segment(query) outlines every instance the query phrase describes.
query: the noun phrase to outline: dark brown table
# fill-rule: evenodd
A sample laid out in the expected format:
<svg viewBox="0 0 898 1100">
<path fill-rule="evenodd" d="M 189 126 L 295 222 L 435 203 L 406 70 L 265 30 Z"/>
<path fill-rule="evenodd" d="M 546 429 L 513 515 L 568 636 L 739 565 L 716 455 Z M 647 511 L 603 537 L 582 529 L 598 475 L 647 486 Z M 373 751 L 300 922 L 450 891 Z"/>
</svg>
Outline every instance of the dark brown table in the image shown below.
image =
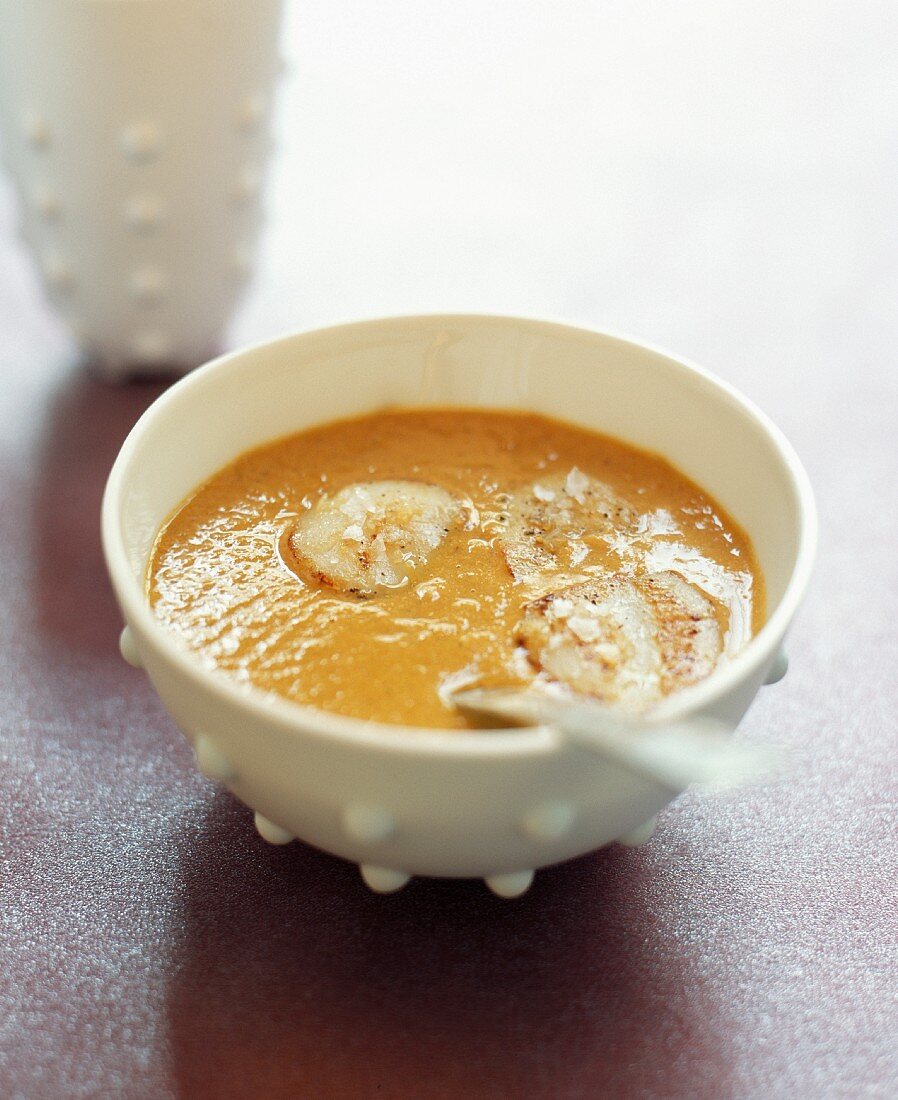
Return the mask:
<svg viewBox="0 0 898 1100">
<path fill-rule="evenodd" d="M 791 636 L 789 676 L 760 696 L 740 735 L 793 745 L 805 754 L 794 775 L 758 789 L 681 797 L 643 850 L 608 849 L 541 873 L 523 900 L 498 901 L 478 882 L 417 881 L 392 897 L 370 895 L 353 867 L 298 844 L 271 849 L 255 835 L 249 812 L 202 777 L 142 675 L 124 665 L 116 650 L 120 624 L 101 565 L 97 515 L 104 478 L 124 435 L 161 385 L 106 386 L 86 373 L 43 302 L 14 228 L 10 191 L 0 192 L 0 1097 L 515 1097 L 892 1097 L 898 1094 L 898 757 L 896 751 L 898 576 L 898 284 L 896 272 L 894 29 L 875 3 L 817 8 L 812 37 L 798 7 L 733 5 L 727 19 L 700 3 L 698 32 L 685 32 L 667 5 L 640 0 L 608 15 L 520 9 L 500 56 L 480 48 L 464 20 L 509 20 L 465 4 L 436 29 L 403 3 L 388 18 L 356 7 L 294 13 L 299 69 L 285 88 L 279 122 L 284 148 L 271 185 L 272 218 L 255 285 L 229 339 L 232 343 L 351 316 L 446 307 L 558 314 L 632 331 L 690 354 L 759 400 L 795 441 L 819 494 L 823 539 L 812 592 Z M 585 97 L 595 142 L 565 109 L 566 96 Z M 341 38 L 347 79 L 333 87 L 333 41 Z M 424 158 L 422 141 L 437 129 L 445 157 Z M 365 192 L 359 191 L 357 157 L 365 158 Z M 627 91 L 606 108 L 616 80 Z"/>
</svg>

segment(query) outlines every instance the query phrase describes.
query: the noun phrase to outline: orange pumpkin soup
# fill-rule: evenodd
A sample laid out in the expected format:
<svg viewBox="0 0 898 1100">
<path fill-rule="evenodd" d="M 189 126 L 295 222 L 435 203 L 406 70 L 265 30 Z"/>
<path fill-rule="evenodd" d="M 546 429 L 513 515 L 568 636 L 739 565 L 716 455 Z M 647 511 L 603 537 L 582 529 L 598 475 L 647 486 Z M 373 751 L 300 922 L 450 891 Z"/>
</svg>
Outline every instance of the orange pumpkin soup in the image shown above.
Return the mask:
<svg viewBox="0 0 898 1100">
<path fill-rule="evenodd" d="M 422 727 L 464 727 L 451 703 L 451 692 L 468 687 L 534 685 L 554 693 L 581 693 L 629 711 L 642 711 L 664 696 L 698 681 L 739 652 L 764 618 L 763 580 L 748 536 L 717 503 L 664 459 L 582 428 L 533 414 L 465 409 L 398 409 L 316 427 L 243 454 L 194 492 L 160 530 L 148 567 L 148 595 L 156 614 L 209 664 L 250 685 L 338 714 Z"/>
</svg>

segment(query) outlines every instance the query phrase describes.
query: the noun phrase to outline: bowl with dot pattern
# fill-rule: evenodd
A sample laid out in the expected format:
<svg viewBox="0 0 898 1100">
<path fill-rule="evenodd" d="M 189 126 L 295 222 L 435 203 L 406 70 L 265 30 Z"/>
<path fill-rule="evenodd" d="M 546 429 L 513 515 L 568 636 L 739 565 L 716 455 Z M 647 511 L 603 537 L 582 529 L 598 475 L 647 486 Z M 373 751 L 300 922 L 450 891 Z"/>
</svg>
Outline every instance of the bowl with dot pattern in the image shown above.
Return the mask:
<svg viewBox="0 0 898 1100">
<path fill-rule="evenodd" d="M 761 686 L 784 673 L 783 639 L 807 584 L 815 541 L 815 510 L 808 481 L 789 443 L 763 414 L 723 382 L 669 354 L 616 336 L 561 324 L 509 317 L 440 315 L 375 320 L 290 336 L 223 356 L 180 381 L 152 405 L 129 435 L 112 469 L 104 498 L 102 528 L 108 570 L 126 623 L 121 642 L 124 658 L 144 668 L 172 717 L 195 749 L 197 766 L 252 808 L 259 833 L 274 844 L 300 839 L 358 864 L 367 883 L 377 890 L 395 890 L 414 875 L 484 878 L 494 892 L 509 897 L 525 891 L 537 869 L 616 841 L 637 842 L 650 835 L 652 818 L 679 792 L 566 740 L 551 728 L 450 731 L 410 729 L 337 716 L 270 696 L 207 666 L 153 616 L 144 585 L 148 558 L 159 526 L 192 489 L 240 453 L 280 436 L 389 405 L 483 406 L 536 411 L 583 425 L 662 454 L 714 495 L 749 533 L 765 575 L 769 602 L 767 623 L 738 656 L 700 683 L 665 701 L 662 716 L 674 721 L 707 716 L 733 730 Z"/>
<path fill-rule="evenodd" d="M 250 273 L 260 222 L 260 198 L 270 146 L 268 127 L 279 62 L 277 47 L 282 0 L 233 0 L 216 6 L 213 18 L 207 0 L 68 0 L 0 0 L 0 114 L 4 159 L 18 193 L 22 235 L 29 246 L 49 298 L 91 361 L 110 379 L 187 369 L 213 355 Z"/>
</svg>

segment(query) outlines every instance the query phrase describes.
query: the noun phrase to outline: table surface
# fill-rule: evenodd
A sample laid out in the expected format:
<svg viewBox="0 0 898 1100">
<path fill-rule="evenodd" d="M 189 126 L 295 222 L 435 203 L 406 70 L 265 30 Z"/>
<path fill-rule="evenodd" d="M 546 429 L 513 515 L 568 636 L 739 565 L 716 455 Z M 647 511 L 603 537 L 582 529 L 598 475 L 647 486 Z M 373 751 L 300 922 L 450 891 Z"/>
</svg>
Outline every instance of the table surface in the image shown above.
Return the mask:
<svg viewBox="0 0 898 1100">
<path fill-rule="evenodd" d="M 700 361 L 754 398 L 787 432 L 805 461 L 819 497 L 823 537 L 813 586 L 791 636 L 791 672 L 757 699 L 740 735 L 798 746 L 805 756 L 793 776 L 750 791 L 685 795 L 663 815 L 655 838 L 639 851 L 613 847 L 541 873 L 523 900 L 499 901 L 478 882 L 416 881 L 389 898 L 369 894 L 352 866 L 298 844 L 271 849 L 255 835 L 248 811 L 195 772 L 190 753 L 142 677 L 117 656 L 118 619 L 99 554 L 98 509 L 104 478 L 124 435 L 161 386 L 108 387 L 87 374 L 45 304 L 16 231 L 11 189 L 0 185 L 0 1092 L 13 1097 L 890 1097 L 898 1094 L 898 975 L 896 685 L 898 326 L 897 21 L 887 2 L 558 2 L 359 5 L 343 2 L 291 8 L 285 50 L 294 64 L 282 86 L 268 224 L 255 281 L 227 338 L 228 345 L 363 315 L 449 309 L 555 315 L 636 334 Z"/>
</svg>

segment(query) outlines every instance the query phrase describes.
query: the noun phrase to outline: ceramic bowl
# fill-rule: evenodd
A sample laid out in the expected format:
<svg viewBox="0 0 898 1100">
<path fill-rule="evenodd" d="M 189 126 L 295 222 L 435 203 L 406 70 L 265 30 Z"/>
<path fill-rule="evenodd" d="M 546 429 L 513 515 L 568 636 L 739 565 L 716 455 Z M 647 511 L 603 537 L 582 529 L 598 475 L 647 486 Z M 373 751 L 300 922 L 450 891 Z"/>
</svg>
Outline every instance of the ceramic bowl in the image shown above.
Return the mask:
<svg viewBox="0 0 898 1100">
<path fill-rule="evenodd" d="M 193 746 L 199 767 L 255 811 L 258 831 L 273 844 L 297 838 L 356 863 L 373 889 L 394 890 L 414 875 L 484 878 L 495 892 L 509 897 L 527 889 L 535 870 L 615 841 L 645 839 L 655 814 L 679 793 L 567 742 L 550 728 L 460 732 L 412 729 L 335 716 L 246 687 L 207 667 L 153 616 L 144 590 L 148 555 L 159 527 L 190 491 L 240 453 L 290 432 L 390 405 L 458 405 L 533 410 L 577 423 L 662 454 L 719 500 L 752 538 L 767 584 L 769 621 L 738 657 L 704 681 L 664 702 L 662 714 L 679 719 L 702 714 L 735 727 L 760 687 L 786 671 L 781 644 L 808 582 L 816 535 L 815 508 L 807 478 L 791 446 L 766 416 L 724 382 L 668 353 L 617 336 L 560 324 L 511 317 L 440 315 L 381 319 L 293 335 L 220 357 L 174 385 L 147 410 L 125 442 L 109 476 L 103 507 L 103 540 L 108 569 L 124 618 L 122 654 L 145 670 L 170 714 Z"/>
</svg>

